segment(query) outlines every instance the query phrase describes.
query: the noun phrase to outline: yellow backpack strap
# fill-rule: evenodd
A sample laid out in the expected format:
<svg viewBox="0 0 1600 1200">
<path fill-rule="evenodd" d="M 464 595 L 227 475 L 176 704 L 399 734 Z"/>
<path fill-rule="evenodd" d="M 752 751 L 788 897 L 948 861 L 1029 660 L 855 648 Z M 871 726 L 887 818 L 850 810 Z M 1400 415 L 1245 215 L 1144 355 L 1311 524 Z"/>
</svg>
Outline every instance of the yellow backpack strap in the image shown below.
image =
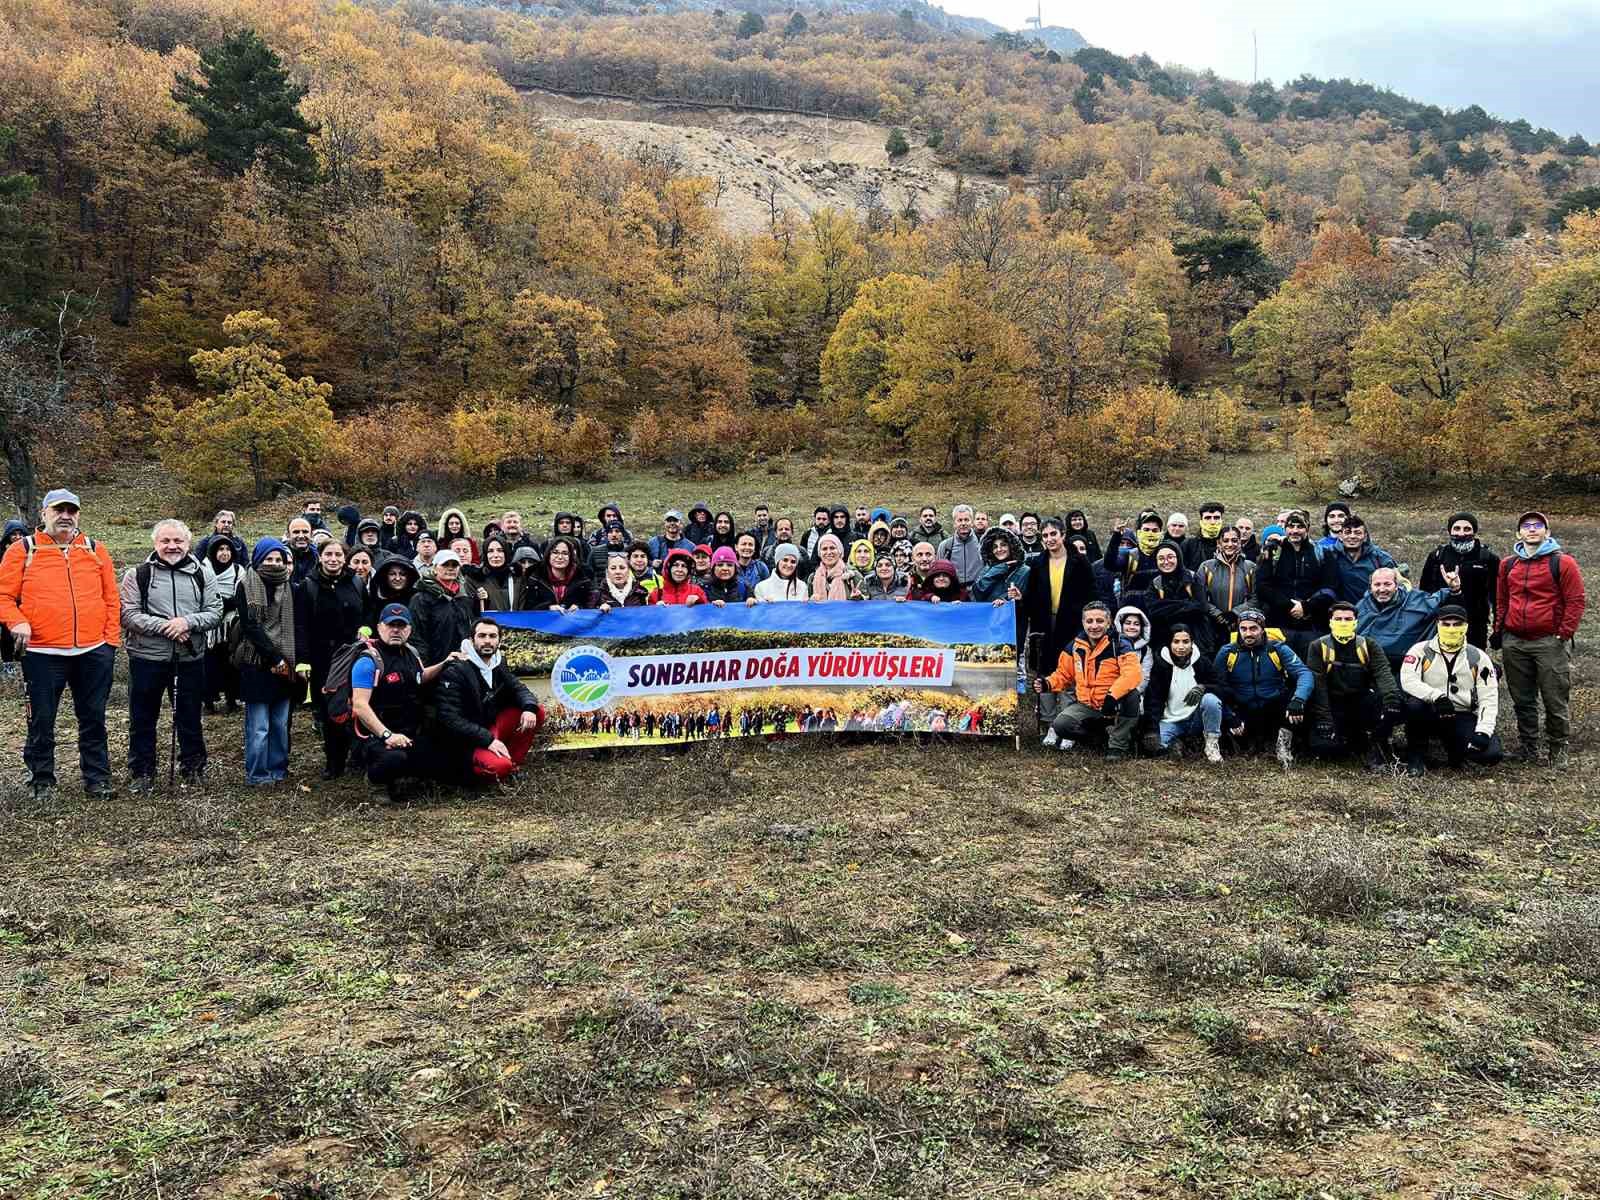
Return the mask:
<svg viewBox="0 0 1600 1200">
<path fill-rule="evenodd" d="M 1276 649 L 1269 648 L 1269 659 L 1280 673 L 1284 670 L 1281 658 Z"/>
<path fill-rule="evenodd" d="M 1336 657 L 1336 653 L 1332 645 L 1327 640 L 1319 639 L 1318 643 L 1322 648 L 1322 656 L 1325 670 L 1333 665 Z"/>
<path fill-rule="evenodd" d="M 1231 646 L 1228 651 L 1225 662 L 1226 668 L 1230 673 L 1235 667 L 1239 654 L 1238 646 Z"/>
<path fill-rule="evenodd" d="M 1362 666 L 1367 666 L 1369 662 L 1369 653 L 1367 640 L 1364 638 L 1360 638 L 1357 643 L 1357 647 L 1358 659 Z"/>
</svg>

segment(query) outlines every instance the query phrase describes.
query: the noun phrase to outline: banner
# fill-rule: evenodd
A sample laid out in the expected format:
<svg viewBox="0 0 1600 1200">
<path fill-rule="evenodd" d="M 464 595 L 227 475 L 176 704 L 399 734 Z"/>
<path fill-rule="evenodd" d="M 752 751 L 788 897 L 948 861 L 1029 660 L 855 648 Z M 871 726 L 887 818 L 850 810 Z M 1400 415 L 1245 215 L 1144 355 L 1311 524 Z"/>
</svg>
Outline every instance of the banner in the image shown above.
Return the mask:
<svg viewBox="0 0 1600 1200">
<path fill-rule="evenodd" d="M 506 656 L 548 705 L 553 749 L 716 738 L 833 731 L 932 732 L 1009 736 L 1015 732 L 1016 693 L 1015 613 L 1012 605 L 837 601 L 730 606 L 655 606 L 564 614 L 546 611 L 492 613 L 506 631 Z"/>
</svg>

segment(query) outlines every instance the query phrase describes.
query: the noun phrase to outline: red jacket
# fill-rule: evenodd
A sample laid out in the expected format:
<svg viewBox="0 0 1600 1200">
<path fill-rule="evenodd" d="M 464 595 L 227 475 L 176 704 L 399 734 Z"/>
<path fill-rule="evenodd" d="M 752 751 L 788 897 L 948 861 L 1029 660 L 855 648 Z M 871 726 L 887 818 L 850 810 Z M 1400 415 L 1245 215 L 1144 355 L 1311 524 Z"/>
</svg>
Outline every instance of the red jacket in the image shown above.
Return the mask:
<svg viewBox="0 0 1600 1200">
<path fill-rule="evenodd" d="M 1513 554 L 1502 558 L 1498 574 L 1495 613 L 1495 631 L 1530 639 L 1555 635 L 1564 640 L 1572 640 L 1584 614 L 1586 602 L 1584 583 L 1578 564 L 1572 556 L 1558 550 L 1551 554 L 1525 559 Z M 1551 557 L 1559 558 L 1555 574 L 1559 575 L 1559 583 L 1553 578 Z"/>
<path fill-rule="evenodd" d="M 684 605 L 693 597 L 699 603 L 707 602 L 704 590 L 694 582 L 692 574 L 682 585 L 672 581 L 669 571 L 674 559 L 681 559 L 688 564 L 692 572 L 693 560 L 688 551 L 675 549 L 668 553 L 662 564 L 661 584 L 649 593 L 648 600 L 650 604 Z"/>
</svg>

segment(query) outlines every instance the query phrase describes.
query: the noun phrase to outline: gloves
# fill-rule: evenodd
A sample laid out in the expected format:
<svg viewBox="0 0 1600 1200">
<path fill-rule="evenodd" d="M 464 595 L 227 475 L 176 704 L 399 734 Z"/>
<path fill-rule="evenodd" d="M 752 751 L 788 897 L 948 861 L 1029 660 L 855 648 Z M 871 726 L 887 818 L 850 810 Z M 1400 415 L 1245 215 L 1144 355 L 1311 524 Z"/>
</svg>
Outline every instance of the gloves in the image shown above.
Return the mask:
<svg viewBox="0 0 1600 1200">
<path fill-rule="evenodd" d="M 1490 648 L 1497 651 L 1503 649 L 1503 635 L 1500 631 L 1490 634 L 1489 642 Z"/>
<path fill-rule="evenodd" d="M 1297 696 L 1289 701 L 1286 710 L 1288 715 L 1295 716 L 1302 715 L 1305 709 L 1305 701 Z"/>
<path fill-rule="evenodd" d="M 1475 732 L 1468 740 L 1468 745 L 1473 751 L 1481 753 L 1489 748 L 1490 740 L 1490 735 L 1480 732 Z"/>
<path fill-rule="evenodd" d="M 1384 705 L 1383 712 L 1386 716 L 1399 717 L 1403 714 L 1403 708 L 1397 704 L 1395 705 Z"/>
<path fill-rule="evenodd" d="M 1108 718 L 1114 719 L 1119 715 L 1121 703 L 1119 699 L 1108 694 L 1101 707 L 1102 713 Z"/>
<path fill-rule="evenodd" d="M 1184 703 L 1192 705 L 1200 703 L 1205 694 L 1204 687 L 1196 685 L 1190 689 L 1184 698 Z"/>
<path fill-rule="evenodd" d="M 1442 695 L 1433 702 L 1433 706 L 1437 714 L 1442 717 L 1453 717 L 1456 711 L 1454 703 L 1447 695 Z"/>
</svg>

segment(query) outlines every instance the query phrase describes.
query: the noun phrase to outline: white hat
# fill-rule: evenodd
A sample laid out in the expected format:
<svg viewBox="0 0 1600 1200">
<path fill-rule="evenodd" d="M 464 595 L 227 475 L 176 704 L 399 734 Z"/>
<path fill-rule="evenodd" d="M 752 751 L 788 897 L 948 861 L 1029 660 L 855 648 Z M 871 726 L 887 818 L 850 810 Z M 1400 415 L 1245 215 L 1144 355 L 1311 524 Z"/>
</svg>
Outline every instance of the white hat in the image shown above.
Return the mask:
<svg viewBox="0 0 1600 1200">
<path fill-rule="evenodd" d="M 462 561 L 460 557 L 456 552 L 450 550 L 446 550 L 435 554 L 431 564 L 435 567 L 451 563 L 459 565 Z"/>
</svg>

